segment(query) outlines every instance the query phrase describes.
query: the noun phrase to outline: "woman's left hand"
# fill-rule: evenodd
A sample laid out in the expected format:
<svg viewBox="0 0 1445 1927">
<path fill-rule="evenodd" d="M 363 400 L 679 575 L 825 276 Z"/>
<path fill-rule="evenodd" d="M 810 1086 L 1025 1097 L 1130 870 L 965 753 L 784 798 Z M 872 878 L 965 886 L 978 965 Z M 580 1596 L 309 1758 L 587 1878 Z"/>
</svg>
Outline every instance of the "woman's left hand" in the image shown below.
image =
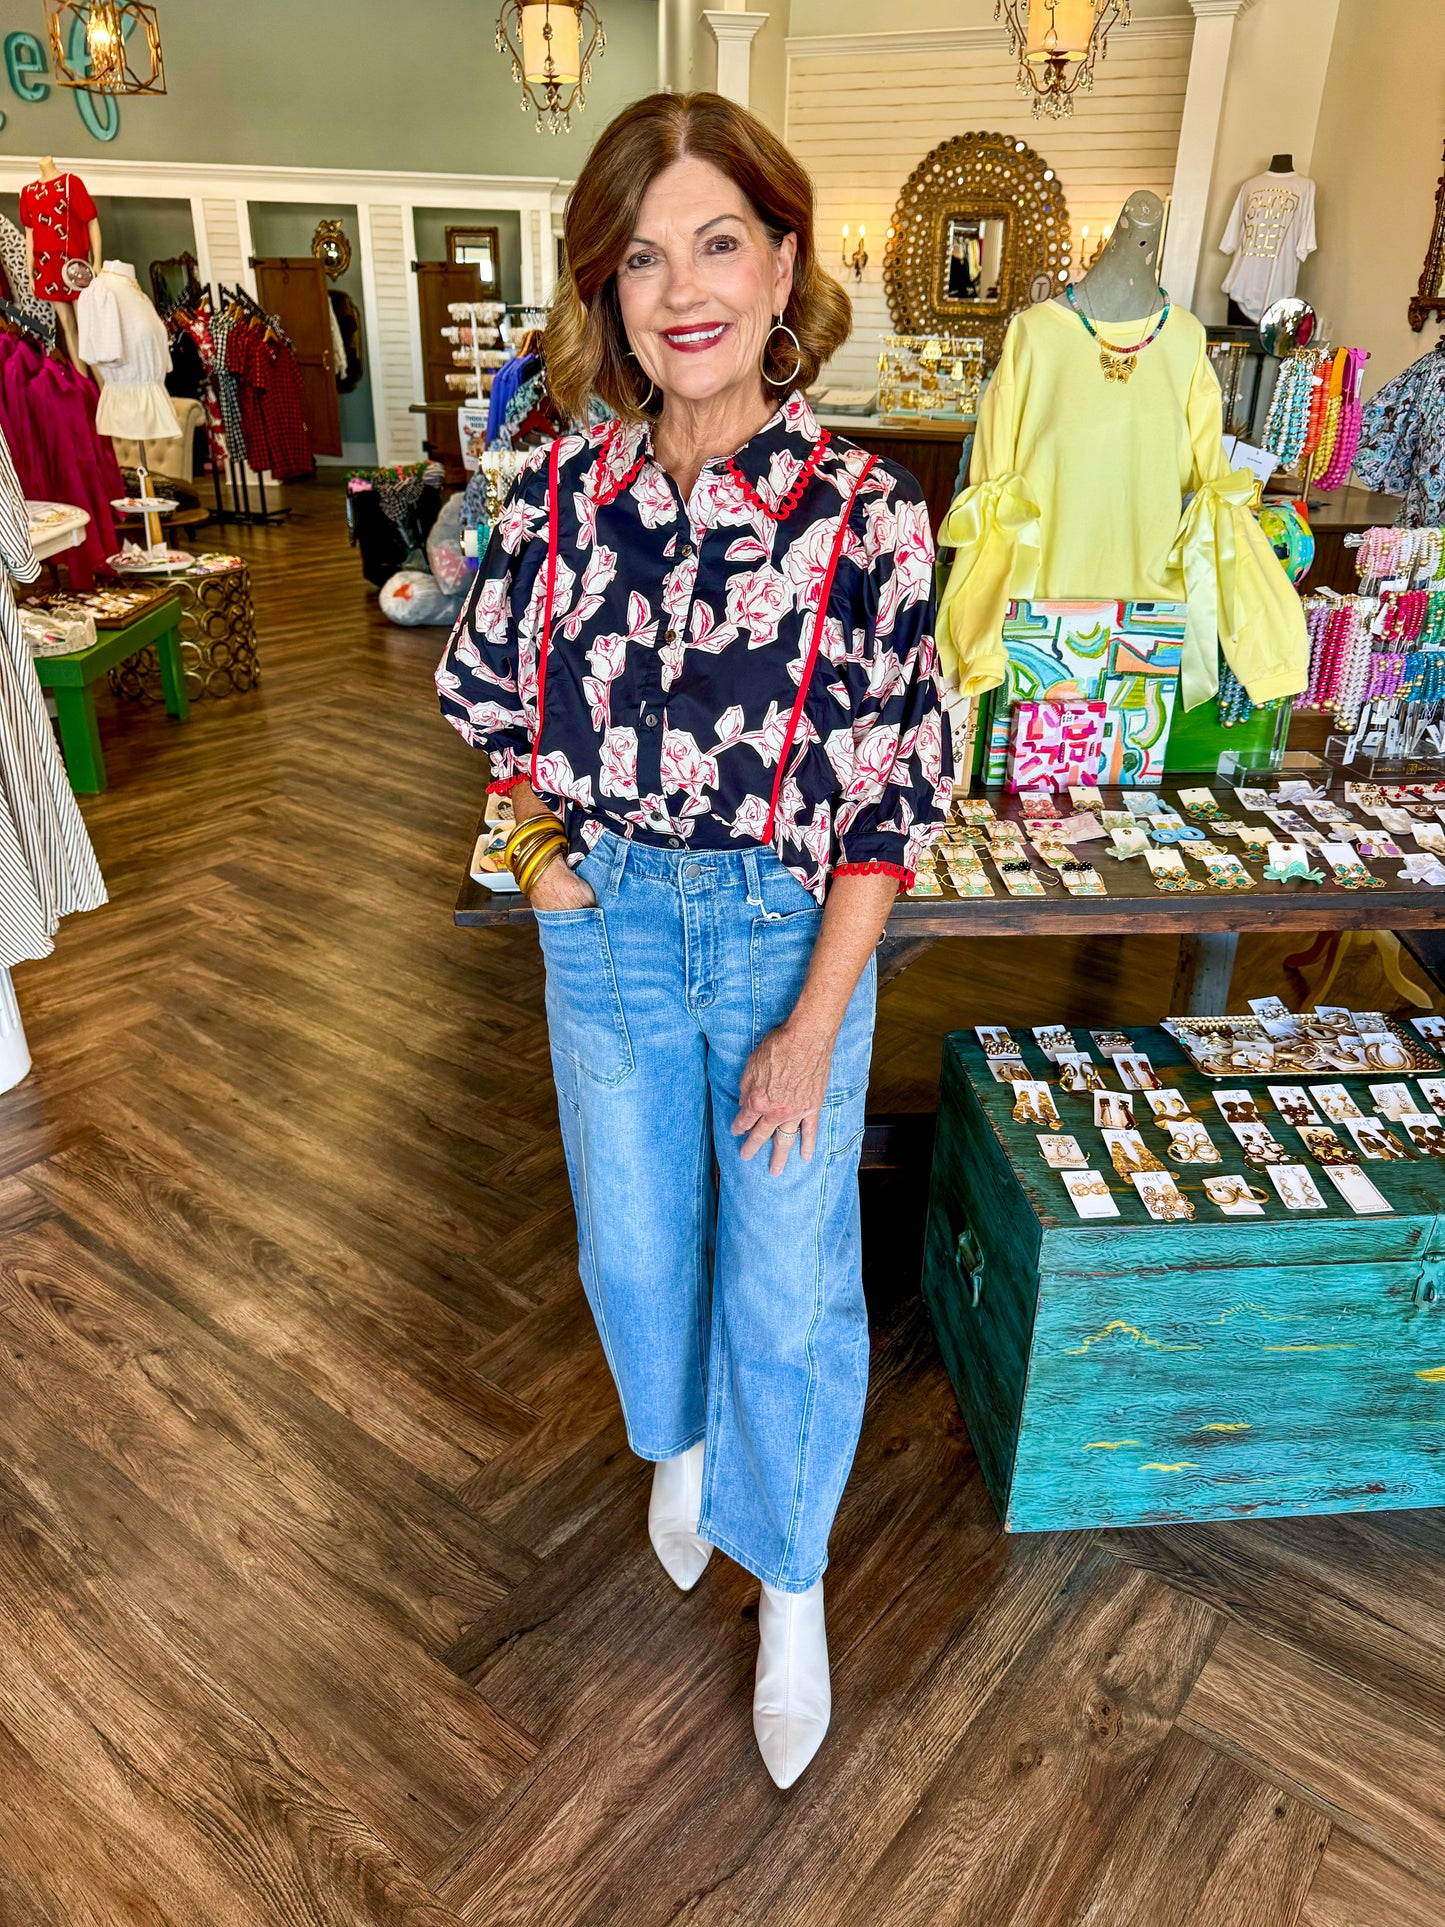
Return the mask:
<svg viewBox="0 0 1445 1927">
<path fill-rule="evenodd" d="M 774 1176 L 781 1173 L 798 1138 L 803 1161 L 811 1160 L 816 1145 L 820 1113 L 830 1076 L 834 1037 L 798 1021 L 796 1015 L 764 1037 L 747 1060 L 740 1086 L 740 1107 L 731 1127 L 733 1136 L 746 1136 L 739 1155 L 749 1161 L 771 1138 L 773 1147 L 769 1168 Z"/>
</svg>

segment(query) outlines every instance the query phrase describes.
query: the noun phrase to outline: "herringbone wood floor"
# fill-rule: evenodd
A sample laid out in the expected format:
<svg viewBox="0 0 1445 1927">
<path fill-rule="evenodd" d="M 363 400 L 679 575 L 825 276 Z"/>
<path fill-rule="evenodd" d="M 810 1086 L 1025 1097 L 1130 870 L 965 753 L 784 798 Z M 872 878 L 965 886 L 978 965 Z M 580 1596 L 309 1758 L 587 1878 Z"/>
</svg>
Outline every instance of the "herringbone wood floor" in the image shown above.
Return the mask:
<svg viewBox="0 0 1445 1927">
<path fill-rule="evenodd" d="M 0 1927 L 412 1927 L 766 1923 L 1097 1927 L 1436 1927 L 1445 1915 L 1445 1531 L 1431 1514 L 1008 1540 L 999 1534 L 916 1294 L 917 1195 L 868 1180 L 874 1351 L 868 1424 L 834 1538 L 829 1598 L 837 1712 L 825 1751 L 791 1794 L 771 1787 L 750 1740 L 754 1587 L 720 1556 L 690 1597 L 666 1582 L 645 1541 L 646 1469 L 631 1459 L 580 1291 L 548 1075 L 538 955 L 528 934 L 456 932 L 448 915 L 484 778 L 435 713 L 428 680 L 440 638 L 385 626 L 344 543 L 338 494 L 300 489 L 292 526 L 236 538 L 254 562 L 266 671 L 261 696 L 197 709 L 188 725 L 128 709 L 104 724 L 114 788 L 86 806 L 114 900 L 64 929 L 57 957 L 19 973 L 37 1071 L 0 1105 Z M 1155 1019 L 1173 970 L 1167 941 L 943 946 L 886 992 L 877 1050 L 880 1107 L 928 1106 L 944 1027 L 986 1019 Z M 1291 940 L 1247 949 L 1240 994 L 1276 987 Z"/>
</svg>

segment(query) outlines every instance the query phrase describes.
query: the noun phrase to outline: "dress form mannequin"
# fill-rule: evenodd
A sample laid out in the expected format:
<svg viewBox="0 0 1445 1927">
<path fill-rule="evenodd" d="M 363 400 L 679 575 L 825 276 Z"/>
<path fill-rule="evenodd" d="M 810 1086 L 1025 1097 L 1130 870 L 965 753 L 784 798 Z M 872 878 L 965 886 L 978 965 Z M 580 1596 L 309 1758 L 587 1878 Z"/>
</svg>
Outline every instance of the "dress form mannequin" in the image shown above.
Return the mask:
<svg viewBox="0 0 1445 1927">
<path fill-rule="evenodd" d="M 46 295 L 58 318 L 61 333 L 71 360 L 83 372 L 89 372 L 80 356 L 77 324 L 74 311 L 74 299 L 56 299 Z M 93 212 L 87 220 L 88 257 L 93 268 L 99 270 L 103 257 L 101 227 Z M 36 269 L 35 230 L 30 221 L 25 221 L 24 226 L 27 268 L 34 288 Z M 41 158 L 39 183 L 48 183 L 57 180 L 61 173 L 53 157 L 47 156 Z"/>
<path fill-rule="evenodd" d="M 1160 197 L 1145 189 L 1130 195 L 1103 250 L 1073 291 L 1077 306 L 1093 320 L 1108 324 L 1140 319 L 1156 312 L 1161 306 L 1158 268 L 1164 209 Z"/>
</svg>

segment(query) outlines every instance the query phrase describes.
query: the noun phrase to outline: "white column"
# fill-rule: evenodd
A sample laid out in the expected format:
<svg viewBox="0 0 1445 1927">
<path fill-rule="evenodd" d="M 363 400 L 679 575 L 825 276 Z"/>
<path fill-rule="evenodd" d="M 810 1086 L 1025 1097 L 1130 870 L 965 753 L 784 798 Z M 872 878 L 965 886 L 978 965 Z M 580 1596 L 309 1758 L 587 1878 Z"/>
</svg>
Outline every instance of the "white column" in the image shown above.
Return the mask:
<svg viewBox="0 0 1445 1927">
<path fill-rule="evenodd" d="M 31 1067 L 31 1059 L 9 970 L 0 969 L 0 1093 L 10 1090 L 24 1079 Z"/>
<path fill-rule="evenodd" d="M 1190 0 L 1195 25 L 1161 277 L 1173 300 L 1184 308 L 1192 308 L 1219 132 L 1235 20 L 1251 0 Z"/>
<path fill-rule="evenodd" d="M 703 17 L 709 24 L 717 43 L 717 69 L 716 92 L 746 109 L 750 104 L 750 43 L 768 19 L 768 14 L 729 9 L 722 10 L 704 9 Z"/>
</svg>

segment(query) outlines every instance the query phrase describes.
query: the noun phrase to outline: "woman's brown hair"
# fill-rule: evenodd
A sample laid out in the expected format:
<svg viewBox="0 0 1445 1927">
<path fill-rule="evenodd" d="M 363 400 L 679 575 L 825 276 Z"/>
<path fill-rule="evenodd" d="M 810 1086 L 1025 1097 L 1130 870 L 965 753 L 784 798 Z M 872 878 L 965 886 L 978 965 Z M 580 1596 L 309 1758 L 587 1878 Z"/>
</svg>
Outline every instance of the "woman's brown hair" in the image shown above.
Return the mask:
<svg viewBox="0 0 1445 1927">
<path fill-rule="evenodd" d="M 589 396 L 597 394 L 623 419 L 643 419 L 652 384 L 628 352 L 615 279 L 648 186 L 660 172 L 686 155 L 712 163 L 739 188 L 777 247 L 789 232 L 797 236 L 793 286 L 782 320 L 798 339 L 801 362 L 793 374 L 793 342 L 779 335 L 764 353 L 763 376 L 777 389 L 808 388 L 851 331 L 851 303 L 841 286 L 817 262 L 814 246 L 814 198 L 811 180 L 785 145 L 756 116 L 715 93 L 653 94 L 624 109 L 602 133 L 569 196 L 565 218 L 566 263 L 550 311 L 544 346 L 549 387 L 561 411 L 572 420 L 584 417 Z"/>
</svg>

